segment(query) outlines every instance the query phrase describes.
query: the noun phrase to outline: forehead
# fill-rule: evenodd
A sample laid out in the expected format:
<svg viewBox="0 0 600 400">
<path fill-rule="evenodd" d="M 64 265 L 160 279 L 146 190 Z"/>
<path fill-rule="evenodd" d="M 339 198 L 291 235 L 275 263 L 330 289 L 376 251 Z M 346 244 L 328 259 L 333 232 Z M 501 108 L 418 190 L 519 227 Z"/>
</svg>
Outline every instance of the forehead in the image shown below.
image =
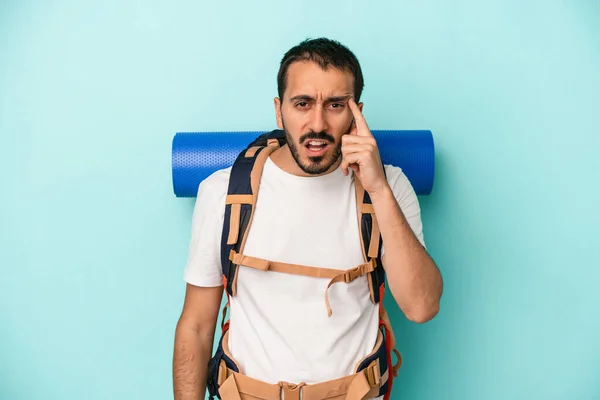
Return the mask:
<svg viewBox="0 0 600 400">
<path fill-rule="evenodd" d="M 310 61 L 300 61 L 292 63 L 288 69 L 286 91 L 284 96 L 288 98 L 301 94 L 317 97 L 350 94 L 354 92 L 354 79 L 351 73 L 330 66 L 324 71 L 317 63 Z"/>
</svg>

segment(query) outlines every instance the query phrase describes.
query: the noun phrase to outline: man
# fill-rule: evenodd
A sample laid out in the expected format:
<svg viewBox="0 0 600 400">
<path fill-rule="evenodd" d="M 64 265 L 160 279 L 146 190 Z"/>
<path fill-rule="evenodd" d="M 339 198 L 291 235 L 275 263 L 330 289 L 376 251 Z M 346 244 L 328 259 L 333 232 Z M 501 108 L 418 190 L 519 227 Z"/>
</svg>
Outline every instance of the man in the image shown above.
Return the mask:
<svg viewBox="0 0 600 400">
<path fill-rule="evenodd" d="M 391 294 L 409 320 L 423 324 L 438 313 L 443 283 L 438 268 L 425 250 L 418 200 L 410 183 L 399 167 L 382 166 L 376 142 L 362 114 L 363 105 L 360 101 L 364 81 L 358 60 L 344 45 L 328 39 L 305 40 L 287 52 L 282 60 L 278 77 L 278 96 L 274 100 L 277 127 L 285 131 L 287 143 L 272 153 L 264 164 L 258 199 L 244 251 L 246 255 L 279 262 L 344 270 L 364 262 L 357 221 L 355 190 L 357 182 L 369 193 L 383 242 L 381 257 Z M 332 313 L 325 311 L 323 299 L 329 280 L 242 267 L 238 270 L 236 295 L 230 298 L 229 351 L 246 376 L 267 383 L 290 382 L 312 384 L 340 378 L 351 374 L 357 363 L 372 351 L 378 334 L 379 308 L 371 301 L 365 275 L 351 282 L 333 285 L 327 290 Z M 226 196 L 231 167 L 216 172 L 200 184 L 194 212 L 188 262 L 185 272 L 187 287 L 183 310 L 176 329 L 173 366 L 175 400 L 198 400 L 205 396 L 208 363 L 212 354 L 216 324 L 223 295 L 220 249 Z"/>
</svg>

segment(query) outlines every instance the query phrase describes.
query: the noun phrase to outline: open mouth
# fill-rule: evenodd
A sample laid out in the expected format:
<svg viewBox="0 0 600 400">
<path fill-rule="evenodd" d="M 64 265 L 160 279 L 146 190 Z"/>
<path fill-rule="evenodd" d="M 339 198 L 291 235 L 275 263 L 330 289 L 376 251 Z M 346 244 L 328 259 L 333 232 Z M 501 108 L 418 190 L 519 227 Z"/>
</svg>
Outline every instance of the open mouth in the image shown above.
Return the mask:
<svg viewBox="0 0 600 400">
<path fill-rule="evenodd" d="M 329 146 L 329 142 L 322 140 L 307 140 L 305 147 L 307 148 L 309 156 L 319 156 L 324 155 L 327 150 Z"/>
</svg>

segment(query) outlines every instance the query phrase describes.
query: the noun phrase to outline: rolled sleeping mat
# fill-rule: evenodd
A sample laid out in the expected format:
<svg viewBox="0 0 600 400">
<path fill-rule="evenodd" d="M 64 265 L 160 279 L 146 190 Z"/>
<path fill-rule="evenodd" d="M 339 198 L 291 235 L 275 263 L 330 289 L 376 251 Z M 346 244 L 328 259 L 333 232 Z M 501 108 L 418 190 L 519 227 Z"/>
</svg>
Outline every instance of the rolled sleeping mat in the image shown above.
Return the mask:
<svg viewBox="0 0 600 400">
<path fill-rule="evenodd" d="M 257 137 L 268 131 L 242 131 L 240 132 L 182 132 L 176 133 L 172 142 L 172 177 L 173 189 L 176 197 L 195 197 L 200 183 L 211 174 L 220 169 L 230 167 L 240 153 Z M 411 183 L 417 195 L 430 195 L 433 186 L 435 161 L 433 136 L 430 130 L 371 130 L 376 140 L 383 163 L 393 165 L 401 168 Z"/>
</svg>

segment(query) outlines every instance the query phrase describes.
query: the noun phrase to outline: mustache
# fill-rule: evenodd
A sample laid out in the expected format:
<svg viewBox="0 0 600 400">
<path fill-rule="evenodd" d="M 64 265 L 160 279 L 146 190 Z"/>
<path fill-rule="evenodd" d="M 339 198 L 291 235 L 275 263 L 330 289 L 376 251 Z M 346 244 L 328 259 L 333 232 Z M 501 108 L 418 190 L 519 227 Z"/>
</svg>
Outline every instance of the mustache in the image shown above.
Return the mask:
<svg viewBox="0 0 600 400">
<path fill-rule="evenodd" d="M 299 143 L 302 144 L 306 141 L 309 140 L 322 140 L 327 141 L 331 143 L 335 143 L 335 138 L 331 135 L 323 131 L 318 133 L 313 131 L 307 133 L 300 137 Z"/>
</svg>

